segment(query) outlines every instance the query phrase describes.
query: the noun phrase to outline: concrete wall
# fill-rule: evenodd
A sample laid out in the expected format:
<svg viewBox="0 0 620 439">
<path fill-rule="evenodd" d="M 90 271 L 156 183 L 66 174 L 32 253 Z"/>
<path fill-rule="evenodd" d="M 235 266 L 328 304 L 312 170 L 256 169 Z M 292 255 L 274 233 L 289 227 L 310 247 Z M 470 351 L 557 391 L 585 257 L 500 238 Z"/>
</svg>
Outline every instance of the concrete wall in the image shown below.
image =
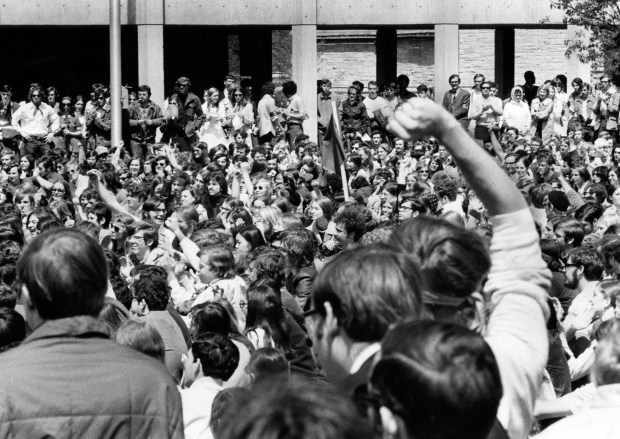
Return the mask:
<svg viewBox="0 0 620 439">
<path fill-rule="evenodd" d="M 555 78 L 559 74 L 567 75 L 568 71 L 568 59 L 564 56 L 566 48 L 564 42 L 567 37 L 567 30 L 530 29 L 515 29 L 515 84 L 524 84 L 523 75 L 525 71 L 530 70 L 534 71 L 538 83 L 542 83 L 546 80 Z M 582 78 L 585 82 L 590 82 L 590 78 Z M 569 84 L 572 78 L 568 78 Z"/>
<path fill-rule="evenodd" d="M 161 24 L 180 25 L 185 24 L 208 25 L 279 25 L 316 24 L 320 26 L 341 26 L 345 23 L 367 26 L 386 25 L 417 26 L 421 25 L 458 23 L 465 25 L 496 24 L 536 24 L 548 17 L 550 23 L 561 24 L 563 16 L 560 10 L 551 10 L 549 0 L 336 0 L 122 0 L 121 23 L 126 24 Z M 92 25 L 109 23 L 109 0 L 1 0 L 0 25 L 23 25 L 27 24 L 48 25 Z"/>
</svg>

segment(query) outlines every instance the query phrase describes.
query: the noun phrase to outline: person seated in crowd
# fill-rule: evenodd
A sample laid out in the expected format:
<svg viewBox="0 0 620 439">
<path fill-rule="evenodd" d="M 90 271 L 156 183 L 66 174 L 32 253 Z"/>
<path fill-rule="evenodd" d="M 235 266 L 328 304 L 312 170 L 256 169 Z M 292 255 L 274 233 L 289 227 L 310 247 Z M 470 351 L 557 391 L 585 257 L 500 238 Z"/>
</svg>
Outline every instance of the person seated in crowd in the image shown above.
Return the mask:
<svg viewBox="0 0 620 439">
<path fill-rule="evenodd" d="M 185 374 L 192 376 L 192 386 L 181 391 L 183 407 L 183 418 L 185 438 L 202 438 L 211 433 L 209 429 L 211 406 L 216 395 L 222 388 L 222 384 L 232 376 L 239 362 L 239 351 L 230 338 L 221 334 L 206 333 L 193 341 L 188 356 L 185 360 Z"/>
</svg>

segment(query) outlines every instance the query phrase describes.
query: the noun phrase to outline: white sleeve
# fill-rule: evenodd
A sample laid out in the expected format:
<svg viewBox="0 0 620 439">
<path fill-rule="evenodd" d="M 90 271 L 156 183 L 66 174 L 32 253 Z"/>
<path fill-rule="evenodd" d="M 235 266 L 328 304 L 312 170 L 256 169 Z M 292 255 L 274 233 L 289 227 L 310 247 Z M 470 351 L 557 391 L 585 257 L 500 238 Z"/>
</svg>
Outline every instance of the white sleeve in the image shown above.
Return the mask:
<svg viewBox="0 0 620 439">
<path fill-rule="evenodd" d="M 490 317 L 486 339 L 495 355 L 502 379 L 503 393 L 497 416 L 511 439 L 520 439 L 527 436 L 532 421 L 534 405 L 542 379 L 548 356 L 548 341 L 545 321 L 549 313 L 546 301 L 551 275 L 542 258 L 533 219 L 528 209 L 518 211 L 493 217 L 494 233 L 491 246 L 492 267 L 485 288 L 485 293 L 490 296 L 493 309 Z"/>
</svg>

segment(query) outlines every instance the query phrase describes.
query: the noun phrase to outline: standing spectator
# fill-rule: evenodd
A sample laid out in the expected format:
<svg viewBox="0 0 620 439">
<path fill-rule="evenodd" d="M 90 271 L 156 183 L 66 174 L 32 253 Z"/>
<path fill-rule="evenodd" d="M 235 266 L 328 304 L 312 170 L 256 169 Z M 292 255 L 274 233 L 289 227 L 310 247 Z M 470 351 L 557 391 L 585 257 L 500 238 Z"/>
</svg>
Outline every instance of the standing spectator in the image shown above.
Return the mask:
<svg viewBox="0 0 620 439">
<path fill-rule="evenodd" d="M 517 86 L 512 89 L 510 101 L 505 104 L 504 109 L 504 113 L 502 117 L 503 125 L 508 129 L 516 129 L 520 135 L 524 135 L 531 129 L 531 114 L 528 104 L 523 99 L 523 91 L 521 87 Z"/>
<path fill-rule="evenodd" d="M 94 93 L 94 98 L 93 109 L 86 114 L 86 126 L 90 133 L 90 150 L 100 146 L 108 148 L 110 146 L 111 134 L 111 108 L 107 101 L 109 94 L 106 89 L 100 89 Z"/>
<path fill-rule="evenodd" d="M 481 84 L 481 97 L 472 101 L 471 116 L 476 122 L 474 137 L 484 143 L 490 142 L 491 138 L 490 131 L 496 127 L 499 121 L 499 116 L 503 115 L 502 100 L 490 94 L 491 83 L 487 81 Z"/>
<path fill-rule="evenodd" d="M 176 107 L 170 113 L 170 117 L 162 131 L 164 135 L 161 142 L 167 143 L 171 140 L 178 144 L 180 151 L 191 151 L 191 144 L 197 140 L 196 133 L 205 121 L 205 118 L 201 106 L 199 97 L 190 92 L 191 83 L 188 77 L 179 77 L 175 84 L 174 94 L 169 97 L 169 106 Z"/>
<path fill-rule="evenodd" d="M 461 80 L 459 76 L 455 74 L 450 76 L 449 81 L 451 89 L 445 93 L 443 101 L 443 107 L 450 112 L 466 130 L 470 120 L 467 117 L 469 111 L 470 101 L 470 94 L 465 90 L 460 87 Z"/>
<path fill-rule="evenodd" d="M 600 131 L 606 131 L 610 133 L 616 142 L 618 142 L 618 119 L 620 104 L 620 94 L 611 82 L 611 78 L 609 74 L 605 74 L 600 77 L 601 88 L 598 92 L 596 102 L 593 109 L 595 114 L 599 116 L 600 125 L 598 129 Z"/>
<path fill-rule="evenodd" d="M 350 86 L 347 93 L 348 99 L 342 102 L 338 110 L 343 133 L 349 133 L 354 134 L 354 137 L 362 137 L 364 134 L 369 135 L 369 125 L 370 125 L 366 107 L 362 101 L 358 87 Z"/>
<path fill-rule="evenodd" d="M 524 100 L 531 106 L 533 101 L 538 95 L 538 91 L 539 87 L 535 85 L 536 79 L 534 72 L 530 71 L 526 71 L 524 74 L 525 83 L 521 86 L 524 91 Z"/>
<path fill-rule="evenodd" d="M 147 85 L 142 85 L 138 87 L 138 100 L 131 105 L 129 109 L 130 126 L 131 134 L 131 148 L 133 157 L 139 159 L 144 160 L 149 155 L 150 149 L 155 142 L 157 127 L 163 123 L 163 115 L 160 107 L 151 100 L 151 88 Z"/>
<path fill-rule="evenodd" d="M 370 120 L 370 124 L 371 130 L 377 130 L 384 131 L 389 121 L 392 117 L 393 111 L 387 101 L 382 97 L 378 95 L 378 86 L 376 81 L 370 81 L 368 84 L 368 96 L 362 101 L 366 107 L 368 116 Z"/>
<path fill-rule="evenodd" d="M 321 93 L 318 94 L 317 98 L 318 120 L 319 139 L 322 140 L 327 129 L 333 111 L 332 106 L 332 102 L 336 102 L 336 108 L 339 108 L 340 104 L 340 100 L 335 94 L 331 92 L 332 82 L 328 79 L 323 79 L 321 86 Z"/>
<path fill-rule="evenodd" d="M 286 109 L 287 136 L 289 143 L 290 149 L 294 148 L 296 138 L 303 133 L 303 123 L 308 117 L 301 98 L 297 93 L 297 84 L 293 81 L 288 81 L 283 84 L 283 93 L 289 101 L 288 107 Z"/>
<path fill-rule="evenodd" d="M 52 107 L 42 102 L 45 95 L 42 87 L 33 87 L 30 92 L 29 97 L 30 101 L 18 109 L 13 113 L 11 121 L 13 128 L 19 132 L 25 144 L 23 146 L 23 153 L 31 155 L 38 158 L 46 154 L 50 149 L 54 133 L 58 131 L 60 125 L 58 116 L 55 112 Z"/>
<path fill-rule="evenodd" d="M 183 438 L 181 399 L 174 382 L 161 363 L 136 351 L 122 347 L 109 340 L 107 326 L 96 318 L 103 307 L 108 284 L 107 262 L 99 244 L 79 231 L 71 229 L 57 229 L 42 234 L 31 242 L 18 261 L 17 271 L 27 324 L 34 330 L 20 346 L 2 355 L 2 373 L 0 377 L 0 435 L 4 437 L 140 437 Z"/>
<path fill-rule="evenodd" d="M 275 89 L 275 84 L 271 82 L 266 82 L 262 88 L 263 96 L 258 104 L 258 141 L 260 145 L 267 143 L 271 143 L 275 138 L 276 134 L 280 133 L 281 129 L 278 117 L 278 109 L 277 109 L 274 97 Z"/>
</svg>

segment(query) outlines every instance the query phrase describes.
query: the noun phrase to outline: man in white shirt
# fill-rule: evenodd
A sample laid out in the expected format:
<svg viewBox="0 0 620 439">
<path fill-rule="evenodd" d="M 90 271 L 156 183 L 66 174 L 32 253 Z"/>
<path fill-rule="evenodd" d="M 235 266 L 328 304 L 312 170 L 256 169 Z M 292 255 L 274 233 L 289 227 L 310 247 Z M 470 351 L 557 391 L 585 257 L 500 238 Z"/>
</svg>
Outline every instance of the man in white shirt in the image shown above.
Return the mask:
<svg viewBox="0 0 620 439">
<path fill-rule="evenodd" d="M 494 128 L 499 122 L 499 118 L 503 113 L 503 107 L 501 99 L 491 95 L 491 83 L 486 81 L 481 84 L 481 93 L 480 98 L 471 100 L 471 118 L 477 121 L 474 133 L 474 137 L 484 143 L 490 142 L 490 130 Z"/>
<path fill-rule="evenodd" d="M 302 99 L 297 93 L 297 84 L 293 81 L 287 81 L 282 86 L 284 95 L 285 95 L 289 102 L 286 111 L 287 135 L 290 147 L 293 148 L 297 137 L 304 133 L 302 122 L 308 118 Z"/>
<path fill-rule="evenodd" d="M 388 122 L 390 121 L 393 115 L 393 111 L 387 100 L 378 95 L 378 86 L 376 81 L 370 81 L 368 84 L 368 95 L 363 102 L 367 109 L 367 113 L 371 123 L 371 128 L 383 131 Z"/>
<path fill-rule="evenodd" d="M 206 333 L 193 341 L 189 355 L 184 361 L 184 380 L 186 388 L 181 390 L 181 394 L 183 410 L 184 434 L 186 439 L 198 439 L 213 438 L 209 425 L 211 416 L 211 409 L 214 398 L 222 388 L 224 382 L 232 376 L 239 363 L 239 350 L 227 336 L 213 333 Z"/>
<path fill-rule="evenodd" d="M 278 109 L 273 96 L 275 92 L 275 84 L 271 82 L 267 82 L 262 86 L 263 96 L 259 102 L 257 107 L 258 119 L 258 141 L 260 145 L 267 143 L 271 143 L 275 137 L 277 132 L 282 131 L 278 119 Z"/>
<path fill-rule="evenodd" d="M 22 148 L 24 153 L 31 155 L 37 158 L 49 152 L 54 135 L 60 128 L 60 123 L 59 118 L 54 109 L 42 101 L 46 95 L 41 87 L 32 87 L 29 97 L 30 101 L 22 106 L 13 113 L 11 122 L 13 128 L 17 130 L 23 138 L 24 144 Z"/>
</svg>

